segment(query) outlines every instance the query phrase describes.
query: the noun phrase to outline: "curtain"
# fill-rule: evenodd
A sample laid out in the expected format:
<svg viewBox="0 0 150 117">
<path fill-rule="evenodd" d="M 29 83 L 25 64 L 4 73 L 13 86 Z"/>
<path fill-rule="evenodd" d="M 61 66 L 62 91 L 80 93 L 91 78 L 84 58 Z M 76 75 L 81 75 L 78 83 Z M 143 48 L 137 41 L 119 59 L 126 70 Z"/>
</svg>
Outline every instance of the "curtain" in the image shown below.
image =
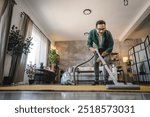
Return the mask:
<svg viewBox="0 0 150 117">
<path fill-rule="evenodd" d="M 1 16 L 2 16 L 6 8 L 8 1 L 9 0 L 0 0 L 0 19 L 1 21 Z"/>
<path fill-rule="evenodd" d="M 33 24 L 32 20 L 30 18 L 27 14 L 23 13 L 21 15 L 20 32 L 22 33 L 20 33 L 24 38 L 24 40 L 29 37 L 31 37 L 32 30 Z M 26 66 L 27 59 L 27 55 L 23 54 L 19 57 L 19 58 L 16 65 L 16 68 L 14 80 L 13 82 L 15 83 L 20 82 L 22 82 L 24 78 L 24 74 Z"/>
<path fill-rule="evenodd" d="M 15 1 L 13 0 L 7 0 L 3 1 L 3 0 L 0 2 L 1 6 L 0 4 L 0 14 L 1 12 L 0 17 L 0 83 L 2 83 L 3 79 L 4 66 L 6 53 L 7 52 L 7 48 L 8 38 L 11 21 L 13 8 L 13 7 L 15 3 Z"/>
<path fill-rule="evenodd" d="M 48 55 L 50 51 L 51 47 L 51 45 L 50 47 L 51 43 L 49 39 L 48 38 L 47 48 L 48 46 L 47 57 L 47 66 L 50 66 L 49 63 Z"/>
<path fill-rule="evenodd" d="M 33 25 L 32 36 L 30 37 L 33 37 L 32 44 L 33 42 L 33 46 L 30 48 L 32 48 L 30 53 L 28 54 L 27 63 L 28 64 L 32 64 L 32 65 L 36 64 L 36 68 L 40 68 L 40 63 L 43 63 L 43 66 L 47 66 L 48 50 L 49 50 L 48 45 L 49 47 L 50 41 L 45 36 L 37 27 L 36 25 Z M 24 82 L 25 84 L 28 83 L 28 78 L 26 74 L 24 76 Z"/>
</svg>

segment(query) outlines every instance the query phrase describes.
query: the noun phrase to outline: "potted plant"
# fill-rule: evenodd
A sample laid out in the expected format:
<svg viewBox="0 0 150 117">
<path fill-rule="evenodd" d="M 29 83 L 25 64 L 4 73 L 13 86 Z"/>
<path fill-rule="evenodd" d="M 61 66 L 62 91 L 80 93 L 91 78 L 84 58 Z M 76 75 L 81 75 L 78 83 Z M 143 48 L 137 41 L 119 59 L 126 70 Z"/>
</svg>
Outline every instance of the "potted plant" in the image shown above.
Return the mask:
<svg viewBox="0 0 150 117">
<path fill-rule="evenodd" d="M 128 61 L 127 60 L 126 65 L 130 67 L 131 65 L 131 60 L 129 58 Z"/>
<path fill-rule="evenodd" d="M 55 49 L 52 49 L 49 54 L 49 63 L 51 66 L 51 68 L 53 71 L 57 63 L 58 59 L 58 54 L 57 54 Z"/>
<path fill-rule="evenodd" d="M 35 71 L 36 65 L 37 64 L 32 65 L 32 63 L 31 63 L 27 65 L 26 72 L 27 76 L 29 80 L 29 84 L 33 84 L 34 80 Z"/>
<path fill-rule="evenodd" d="M 11 28 L 9 35 L 9 40 L 7 49 L 7 53 L 11 55 L 12 57 L 10 70 L 9 75 L 11 82 L 12 83 L 14 79 L 16 68 L 17 63 L 18 61 L 21 57 L 22 53 L 26 55 L 30 52 L 30 46 L 33 45 L 31 41 L 32 41 L 32 38 L 30 37 L 26 38 L 28 39 L 23 39 L 25 38 L 21 35 L 20 34 L 20 30 L 18 30 L 18 26 L 17 28 L 14 24 Z"/>
</svg>

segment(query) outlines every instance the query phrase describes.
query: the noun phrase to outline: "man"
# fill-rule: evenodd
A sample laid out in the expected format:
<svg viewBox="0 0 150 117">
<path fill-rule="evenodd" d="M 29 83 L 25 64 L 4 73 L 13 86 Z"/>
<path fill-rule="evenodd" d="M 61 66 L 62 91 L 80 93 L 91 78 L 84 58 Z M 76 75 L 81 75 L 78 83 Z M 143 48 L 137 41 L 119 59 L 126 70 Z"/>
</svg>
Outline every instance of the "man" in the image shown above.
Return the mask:
<svg viewBox="0 0 150 117">
<path fill-rule="evenodd" d="M 95 55 L 94 69 L 95 75 L 95 80 L 93 85 L 95 85 L 99 84 L 99 64 L 100 60 L 97 53 L 96 54 L 96 49 L 101 50 L 102 50 L 102 54 L 100 51 L 102 57 L 103 57 L 107 64 L 109 64 L 110 56 L 111 53 L 113 49 L 114 42 L 110 31 L 106 30 L 106 25 L 105 21 L 101 20 L 100 20 L 96 22 L 96 29 L 91 30 L 89 34 L 88 41 L 87 45 L 88 45 L 89 50 L 93 52 Z M 105 85 L 108 81 L 109 74 L 108 73 L 104 67 L 104 83 Z"/>
</svg>

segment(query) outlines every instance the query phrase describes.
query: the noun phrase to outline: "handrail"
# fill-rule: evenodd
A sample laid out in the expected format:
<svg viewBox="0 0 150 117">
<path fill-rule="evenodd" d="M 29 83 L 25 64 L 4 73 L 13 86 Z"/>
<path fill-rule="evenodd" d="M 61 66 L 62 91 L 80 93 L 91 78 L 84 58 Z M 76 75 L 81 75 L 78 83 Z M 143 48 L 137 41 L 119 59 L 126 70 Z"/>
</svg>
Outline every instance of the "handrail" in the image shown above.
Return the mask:
<svg viewBox="0 0 150 117">
<path fill-rule="evenodd" d="M 75 86 L 76 84 L 76 82 L 75 73 L 78 67 L 90 61 L 91 60 L 92 60 L 95 55 L 95 53 L 91 58 L 86 61 L 85 61 L 81 63 L 76 66 L 75 67 L 73 71 L 73 75 Z"/>
</svg>

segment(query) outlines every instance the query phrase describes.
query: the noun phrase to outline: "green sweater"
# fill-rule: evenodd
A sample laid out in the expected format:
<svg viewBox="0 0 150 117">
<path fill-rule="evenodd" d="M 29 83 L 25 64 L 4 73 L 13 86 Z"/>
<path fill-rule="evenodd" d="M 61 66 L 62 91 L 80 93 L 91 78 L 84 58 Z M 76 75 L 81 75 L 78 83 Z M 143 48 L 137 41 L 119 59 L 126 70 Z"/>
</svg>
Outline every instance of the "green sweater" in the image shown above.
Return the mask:
<svg viewBox="0 0 150 117">
<path fill-rule="evenodd" d="M 110 31 L 106 30 L 103 35 L 102 37 L 102 41 L 100 46 L 103 50 L 104 51 L 108 52 L 106 53 L 111 53 L 113 49 L 114 42 Z M 88 48 L 93 47 L 93 45 L 94 43 L 97 49 L 99 48 L 98 34 L 96 29 L 94 29 L 90 31 L 88 39 L 88 43 L 87 44 Z"/>
</svg>

